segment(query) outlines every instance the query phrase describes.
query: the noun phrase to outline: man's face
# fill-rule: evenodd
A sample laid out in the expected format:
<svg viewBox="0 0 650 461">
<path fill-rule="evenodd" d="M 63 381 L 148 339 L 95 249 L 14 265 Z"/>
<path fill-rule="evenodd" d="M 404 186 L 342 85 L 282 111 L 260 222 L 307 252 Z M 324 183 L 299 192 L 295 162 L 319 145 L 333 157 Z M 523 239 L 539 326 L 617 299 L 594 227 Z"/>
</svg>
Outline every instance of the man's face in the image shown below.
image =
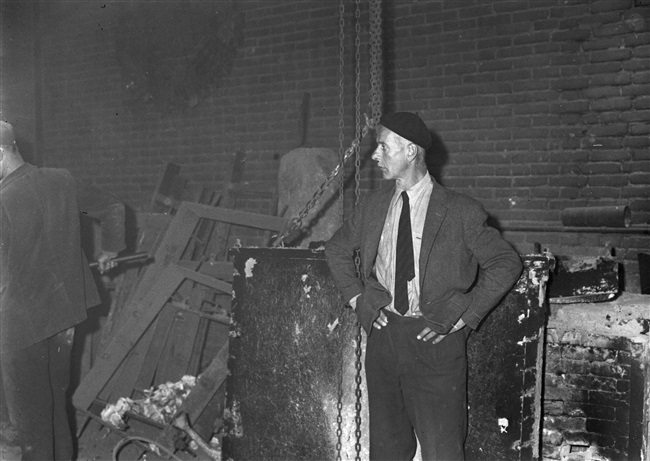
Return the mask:
<svg viewBox="0 0 650 461">
<path fill-rule="evenodd" d="M 408 142 L 393 132 L 381 126 L 377 130 L 376 140 L 377 146 L 371 157 L 378 165 L 385 179 L 398 179 L 403 177 L 409 165 L 407 158 L 407 152 Z"/>
</svg>

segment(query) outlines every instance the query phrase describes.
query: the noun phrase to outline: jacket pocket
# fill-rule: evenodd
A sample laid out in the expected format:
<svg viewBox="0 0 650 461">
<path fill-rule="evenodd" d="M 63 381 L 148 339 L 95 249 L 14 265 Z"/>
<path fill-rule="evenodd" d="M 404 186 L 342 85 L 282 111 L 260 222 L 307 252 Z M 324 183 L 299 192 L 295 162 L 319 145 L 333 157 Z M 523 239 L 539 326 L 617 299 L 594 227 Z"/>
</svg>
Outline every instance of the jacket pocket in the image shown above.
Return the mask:
<svg viewBox="0 0 650 461">
<path fill-rule="evenodd" d="M 391 303 L 392 299 L 389 291 L 374 278 L 369 278 L 365 281 L 364 290 L 357 300 L 357 305 L 356 312 L 359 320 L 366 333 L 370 334 L 373 322 L 378 316 L 380 309 Z"/>
<path fill-rule="evenodd" d="M 420 307 L 423 315 L 430 324 L 432 330 L 439 334 L 447 334 L 453 327 L 467 310 L 471 299 L 469 294 L 463 293 L 457 290 L 451 290 L 445 297 L 427 302 Z"/>
</svg>

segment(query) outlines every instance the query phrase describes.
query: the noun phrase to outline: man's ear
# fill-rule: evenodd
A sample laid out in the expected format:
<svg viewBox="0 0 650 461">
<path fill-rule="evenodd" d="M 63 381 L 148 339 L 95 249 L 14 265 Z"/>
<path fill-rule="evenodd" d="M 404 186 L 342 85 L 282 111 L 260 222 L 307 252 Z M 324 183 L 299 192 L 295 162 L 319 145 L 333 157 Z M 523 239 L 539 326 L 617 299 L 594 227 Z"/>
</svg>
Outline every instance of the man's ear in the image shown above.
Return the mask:
<svg viewBox="0 0 650 461">
<path fill-rule="evenodd" d="M 407 154 L 409 161 L 413 161 L 415 160 L 417 156 L 418 150 L 417 146 L 413 143 L 409 143 L 407 147 Z"/>
</svg>

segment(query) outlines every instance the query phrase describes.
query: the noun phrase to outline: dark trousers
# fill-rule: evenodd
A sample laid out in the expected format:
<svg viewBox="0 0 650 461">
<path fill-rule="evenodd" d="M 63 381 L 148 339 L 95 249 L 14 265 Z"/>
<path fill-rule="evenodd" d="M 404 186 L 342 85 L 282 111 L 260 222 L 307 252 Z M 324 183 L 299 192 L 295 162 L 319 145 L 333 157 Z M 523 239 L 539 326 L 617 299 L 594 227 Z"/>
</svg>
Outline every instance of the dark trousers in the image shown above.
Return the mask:
<svg viewBox="0 0 650 461">
<path fill-rule="evenodd" d="M 67 392 L 70 382 L 71 353 L 74 334 L 74 330 L 70 329 L 66 331 L 19 351 L 1 354 L 4 389 L 11 421 L 16 427 L 24 461 L 72 460 L 74 454 L 72 433 L 67 408 Z"/>
<path fill-rule="evenodd" d="M 453 461 L 464 460 L 464 445 L 467 429 L 467 386 L 466 329 L 450 334 L 436 345 L 415 338 L 426 325 L 425 319 L 410 318 L 388 313 L 388 325 L 380 329 L 373 328 L 367 342 L 365 366 L 368 389 L 369 413 L 370 458 L 374 461 L 384 460 L 397 461 L 413 459 L 417 448 L 416 435 L 420 444 L 422 460 Z"/>
</svg>

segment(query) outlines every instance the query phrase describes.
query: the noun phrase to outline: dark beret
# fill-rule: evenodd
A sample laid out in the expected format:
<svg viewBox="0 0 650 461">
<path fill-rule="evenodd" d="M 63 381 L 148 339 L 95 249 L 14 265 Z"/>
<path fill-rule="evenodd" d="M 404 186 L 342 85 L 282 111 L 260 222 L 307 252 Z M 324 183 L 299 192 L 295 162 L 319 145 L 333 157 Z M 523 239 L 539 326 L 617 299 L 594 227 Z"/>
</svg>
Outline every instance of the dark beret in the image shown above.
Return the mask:
<svg viewBox="0 0 650 461">
<path fill-rule="evenodd" d="M 423 148 L 426 150 L 430 148 L 432 144 L 432 139 L 430 131 L 424 122 L 417 114 L 408 112 L 396 112 L 387 114 L 381 117 L 379 124 L 402 137 Z"/>
</svg>

